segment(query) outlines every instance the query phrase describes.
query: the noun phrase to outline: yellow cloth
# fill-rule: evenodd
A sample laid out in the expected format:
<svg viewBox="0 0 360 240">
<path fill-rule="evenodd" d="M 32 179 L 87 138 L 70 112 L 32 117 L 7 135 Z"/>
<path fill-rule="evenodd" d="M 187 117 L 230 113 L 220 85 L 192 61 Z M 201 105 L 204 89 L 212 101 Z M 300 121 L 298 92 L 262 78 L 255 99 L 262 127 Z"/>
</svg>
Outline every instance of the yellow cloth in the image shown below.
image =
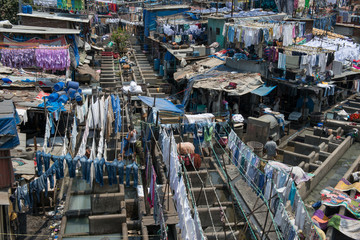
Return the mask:
<svg viewBox="0 0 360 240">
<path fill-rule="evenodd" d="M 348 180 L 341 179 L 335 187 L 336 190 L 344 191 L 348 191 L 353 189 L 354 190 L 358 190 L 356 191 L 360 192 L 360 182 L 357 182 L 353 184 L 350 184 L 350 183 L 346 181 Z"/>
</svg>

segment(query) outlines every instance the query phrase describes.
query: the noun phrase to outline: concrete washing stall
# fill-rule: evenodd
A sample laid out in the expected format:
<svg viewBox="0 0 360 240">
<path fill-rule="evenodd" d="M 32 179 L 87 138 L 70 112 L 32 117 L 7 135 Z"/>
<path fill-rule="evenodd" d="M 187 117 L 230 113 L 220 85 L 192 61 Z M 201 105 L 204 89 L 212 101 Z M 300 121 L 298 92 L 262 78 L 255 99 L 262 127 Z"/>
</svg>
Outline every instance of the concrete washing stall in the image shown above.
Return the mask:
<svg viewBox="0 0 360 240">
<path fill-rule="evenodd" d="M 323 178 L 326 174 L 328 170 L 332 168 L 335 164 L 350 147 L 354 140 L 350 137 L 345 137 L 343 128 L 339 126 L 330 126 L 326 125 L 328 129 L 332 129 L 332 134 L 328 135 L 325 135 L 322 127 L 306 128 L 299 132 L 295 138 L 281 145 L 278 150 L 279 155 L 278 159 L 284 163 L 291 166 L 299 166 L 306 172 L 310 172 L 314 175 L 309 181 L 301 183 L 297 186 L 301 197 L 305 199 L 308 195 Z"/>
<path fill-rule="evenodd" d="M 128 232 L 133 232 L 130 238 L 136 239 L 143 235 L 138 213 L 139 205 L 144 202 L 138 201 L 137 190 L 132 187 L 133 182 L 131 182 L 131 187 L 127 188 L 122 184 L 114 184 L 110 186 L 108 183 L 108 176 L 104 176 L 104 185 L 100 186 L 95 180 L 91 186 L 84 181 L 79 175 L 75 178 L 71 179 L 68 187 L 67 196 L 64 209 L 64 213 L 61 224 L 59 239 L 84 239 L 85 236 L 91 236 L 91 239 L 102 239 L 106 237 L 113 239 L 129 239 Z"/>
</svg>

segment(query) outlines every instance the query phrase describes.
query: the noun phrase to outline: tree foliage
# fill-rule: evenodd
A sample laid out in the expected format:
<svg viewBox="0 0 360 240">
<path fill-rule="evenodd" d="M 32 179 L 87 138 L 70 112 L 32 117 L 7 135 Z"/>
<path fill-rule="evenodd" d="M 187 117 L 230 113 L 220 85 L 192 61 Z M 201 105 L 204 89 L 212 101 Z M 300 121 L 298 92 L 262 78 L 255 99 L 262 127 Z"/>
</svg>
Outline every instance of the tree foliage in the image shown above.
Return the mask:
<svg viewBox="0 0 360 240">
<path fill-rule="evenodd" d="M 18 2 L 17 0 L 0 0 L 0 21 L 7 20 L 8 20 L 12 23 L 16 23 L 18 19 L 17 15 L 19 7 Z"/>
<path fill-rule="evenodd" d="M 119 51 L 123 51 L 127 44 L 127 42 L 130 36 L 129 33 L 128 33 L 120 28 L 118 28 L 117 31 L 115 31 L 113 32 L 111 37 L 112 41 L 114 41 Z"/>
</svg>

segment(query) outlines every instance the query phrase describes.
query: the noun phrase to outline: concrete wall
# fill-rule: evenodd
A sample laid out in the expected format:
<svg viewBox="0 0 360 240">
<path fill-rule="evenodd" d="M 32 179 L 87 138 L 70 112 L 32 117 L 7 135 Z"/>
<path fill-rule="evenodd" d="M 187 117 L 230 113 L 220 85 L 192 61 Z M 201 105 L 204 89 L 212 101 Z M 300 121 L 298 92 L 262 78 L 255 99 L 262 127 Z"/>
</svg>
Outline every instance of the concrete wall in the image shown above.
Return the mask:
<svg viewBox="0 0 360 240">
<path fill-rule="evenodd" d="M 305 155 L 310 155 L 313 151 L 317 153 L 320 152 L 320 148 L 321 147 L 299 142 L 292 142 L 294 147 L 294 152 L 297 153 Z"/>
<path fill-rule="evenodd" d="M 46 27 L 55 28 L 71 28 L 71 26 L 70 22 L 57 20 L 47 19 L 32 17 L 22 16 L 22 23 L 23 25 L 32 26 Z"/>
<path fill-rule="evenodd" d="M 118 193 L 120 190 L 120 185 L 118 184 L 109 185 L 108 176 L 103 176 L 104 184 L 103 186 L 100 186 L 100 184 L 94 181 L 93 188 L 93 192 L 94 194 L 111 193 Z M 118 182 L 118 179 L 117 180 Z"/>
<path fill-rule="evenodd" d="M 122 232 L 122 223 L 126 223 L 126 213 L 121 214 L 101 215 L 93 216 L 89 216 L 89 233 L 92 234 L 106 234 L 117 233 Z"/>
<path fill-rule="evenodd" d="M 122 233 L 127 238 L 126 214 L 125 202 L 126 201 L 122 201 L 121 204 L 121 213 L 119 214 L 107 214 L 101 215 L 89 216 L 89 233 L 92 234 L 101 234 Z M 125 222 L 125 227 L 124 225 Z"/>
<path fill-rule="evenodd" d="M 265 144 L 268 138 L 270 130 L 270 122 L 266 121 L 263 121 L 257 118 L 249 117 L 248 120 L 247 132 L 246 137 L 246 141 L 257 141 L 262 143 Z"/>
<path fill-rule="evenodd" d="M 91 197 L 91 206 L 92 212 L 93 214 L 114 213 L 120 213 L 121 211 L 121 201 L 124 201 L 124 193 L 106 193 L 102 194 L 92 194 Z"/>
<path fill-rule="evenodd" d="M 327 137 L 320 137 L 312 135 L 307 134 L 306 133 L 304 142 L 307 144 L 313 145 L 317 145 L 317 146 L 324 142 L 324 143 L 328 144 L 330 140 L 331 140 L 333 136 L 331 134 L 330 136 L 326 138 Z"/>
<path fill-rule="evenodd" d="M 315 160 L 316 155 L 315 151 L 313 151 L 308 155 L 292 152 L 285 150 L 283 152 L 283 163 L 288 164 L 293 166 L 297 166 L 302 162 L 309 163 Z"/>
<path fill-rule="evenodd" d="M 335 151 L 333 151 L 323 164 L 314 172 L 314 177 L 309 180 L 310 181 L 300 183 L 298 186 L 299 193 L 302 199 L 305 199 L 308 195 L 315 187 L 324 177 L 328 172 L 343 155 L 348 149 L 351 145 L 353 141 L 351 137 L 347 137 L 340 145 Z"/>
<path fill-rule="evenodd" d="M 225 21 L 225 19 L 223 18 L 213 18 L 209 17 L 208 20 L 208 29 L 207 27 L 208 35 L 208 43 L 209 45 L 214 42 L 218 42 L 220 47 L 220 48 L 224 48 L 225 39 L 223 35 L 222 34 L 223 28 Z M 219 30 L 218 34 L 216 34 L 216 28 L 220 29 Z"/>
</svg>

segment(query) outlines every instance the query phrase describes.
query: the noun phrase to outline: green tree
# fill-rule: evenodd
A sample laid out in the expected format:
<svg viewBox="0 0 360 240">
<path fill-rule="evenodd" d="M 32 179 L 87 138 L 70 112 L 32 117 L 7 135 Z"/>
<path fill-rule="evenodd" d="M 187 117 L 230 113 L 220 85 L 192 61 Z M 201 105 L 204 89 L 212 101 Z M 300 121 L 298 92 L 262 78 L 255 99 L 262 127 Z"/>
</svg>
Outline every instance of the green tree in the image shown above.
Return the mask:
<svg viewBox="0 0 360 240">
<path fill-rule="evenodd" d="M 127 42 L 130 36 L 128 33 L 120 28 L 118 28 L 117 31 L 114 31 L 111 36 L 112 41 L 115 43 L 119 51 L 123 51 L 127 44 Z"/>
<path fill-rule="evenodd" d="M 14 24 L 17 23 L 18 17 L 17 15 L 19 7 L 18 5 L 18 1 L 16 0 L 0 0 L 0 21 L 7 20 Z"/>
</svg>

